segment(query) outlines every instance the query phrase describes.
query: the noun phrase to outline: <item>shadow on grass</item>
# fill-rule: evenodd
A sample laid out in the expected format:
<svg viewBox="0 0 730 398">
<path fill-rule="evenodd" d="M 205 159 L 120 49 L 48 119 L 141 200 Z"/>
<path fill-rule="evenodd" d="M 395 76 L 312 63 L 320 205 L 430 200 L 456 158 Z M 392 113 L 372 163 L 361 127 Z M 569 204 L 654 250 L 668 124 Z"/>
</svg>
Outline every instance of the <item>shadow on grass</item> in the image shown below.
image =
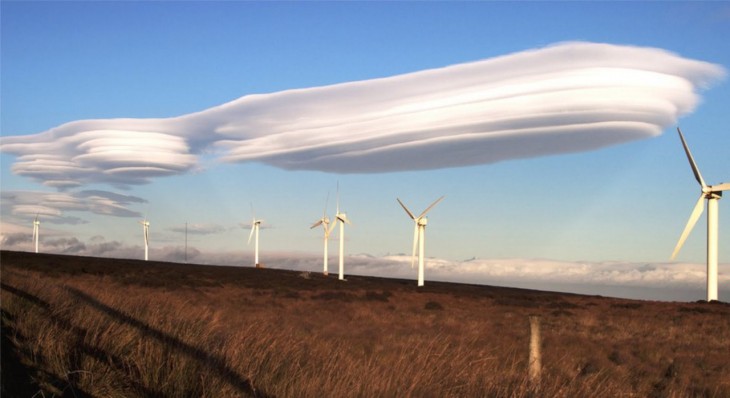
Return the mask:
<svg viewBox="0 0 730 398">
<path fill-rule="evenodd" d="M 2 309 L 2 322 L 1 324 L 2 336 L 0 352 L 2 353 L 1 358 L 1 371 L 0 396 L 12 398 L 17 397 L 31 397 L 40 389 L 31 376 L 36 370 L 23 364 L 15 346 L 10 337 L 11 330 L 6 324 L 6 320 L 12 320 L 12 316 Z M 22 336 L 15 335 L 16 340 L 22 340 Z M 12 380 L 12 382 L 7 381 Z"/>
<path fill-rule="evenodd" d="M 20 332 L 11 328 L 5 321 L 14 321 L 14 316 L 3 309 L 2 314 L 2 395 L 12 397 L 27 397 L 36 396 L 43 391 L 40 380 L 61 390 L 63 397 L 70 397 L 83 398 L 92 396 L 77 386 L 77 372 L 69 372 L 64 375 L 53 374 L 42 368 L 46 360 L 42 353 L 37 353 L 33 355 L 35 365 L 41 366 L 24 365 L 19 354 L 20 347 L 16 347 L 10 339 L 10 333 L 24 347 L 25 338 Z M 79 328 L 73 327 L 70 323 L 55 316 L 50 313 L 50 304 L 31 294 L 4 283 L 0 283 L 0 288 L 40 308 L 49 321 L 64 329 L 72 331 L 77 339 L 77 348 L 83 352 L 91 355 L 95 351 L 81 342 L 84 330 Z M 100 353 L 96 352 L 97 359 L 102 358 Z"/>
<path fill-rule="evenodd" d="M 223 360 L 148 325 L 117 310 L 74 288 L 66 287 L 67 291 L 74 297 L 84 302 L 91 307 L 121 322 L 137 329 L 144 335 L 166 345 L 216 371 L 219 376 L 243 394 L 255 397 L 268 397 L 263 391 L 254 388 L 251 382 L 234 371 Z M 13 371 L 17 373 L 25 373 L 28 380 L 35 374 L 44 374 L 47 381 L 54 386 L 63 388 L 64 396 L 89 397 L 92 396 L 77 387 L 72 372 L 64 376 L 54 375 L 40 369 L 29 368 L 22 365 L 15 350 L 5 351 L 6 347 L 13 348 L 9 340 L 6 345 L 6 334 L 10 332 L 3 322 L 3 396 L 26 396 L 27 389 L 34 387 L 32 384 L 24 387 L 23 391 L 5 385 L 8 380 L 19 380 L 23 378 L 6 378 L 6 371 Z M 51 314 L 51 304 L 27 292 L 1 282 L 0 288 L 40 308 L 45 314 L 50 322 L 62 329 L 71 331 L 76 339 L 74 346 L 77 352 L 90 356 L 103 363 L 107 363 L 121 372 L 126 373 L 126 367 L 122 359 L 97 347 L 91 346 L 84 342 L 87 330 L 73 325 L 67 320 Z M 155 391 L 132 380 L 135 389 L 141 392 L 143 396 L 152 397 L 163 396 L 161 392 Z M 38 363 L 45 363 L 43 356 L 36 353 L 35 357 Z M 12 316 L 3 311 L 3 320 Z M 74 363 L 81 358 L 72 358 L 70 363 Z M 9 357 L 8 351 L 12 351 Z"/>
<path fill-rule="evenodd" d="M 242 377 L 226 364 L 224 360 L 218 357 L 212 355 L 201 349 L 152 327 L 147 324 L 101 302 L 88 294 L 67 286 L 66 290 L 77 298 L 85 302 L 92 307 L 119 321 L 137 329 L 145 336 L 154 339 L 179 352 L 200 362 L 207 367 L 215 370 L 216 374 L 242 393 L 256 397 L 267 397 L 267 394 L 253 386 L 249 379 Z"/>
</svg>

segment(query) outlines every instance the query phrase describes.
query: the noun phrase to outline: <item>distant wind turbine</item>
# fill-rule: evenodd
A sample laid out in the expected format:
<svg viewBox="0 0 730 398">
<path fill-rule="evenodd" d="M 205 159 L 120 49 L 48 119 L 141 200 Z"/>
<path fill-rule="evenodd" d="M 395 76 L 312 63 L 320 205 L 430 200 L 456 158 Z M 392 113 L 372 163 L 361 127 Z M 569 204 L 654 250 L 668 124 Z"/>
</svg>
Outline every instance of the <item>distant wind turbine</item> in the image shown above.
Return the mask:
<svg viewBox="0 0 730 398">
<path fill-rule="evenodd" d="M 722 195 L 722 191 L 730 190 L 730 183 L 722 183 L 717 185 L 711 186 L 706 185 L 694 160 L 680 129 L 677 128 L 684 149 L 695 177 L 701 187 L 701 194 L 691 214 L 687 224 L 672 254 L 672 259 L 674 259 L 678 253 L 704 210 L 704 200 L 707 200 L 708 205 L 707 218 L 707 301 L 718 300 L 718 202 Z"/>
<path fill-rule="evenodd" d="M 312 229 L 320 225 L 324 226 L 323 227 L 324 233 L 324 246 L 323 269 L 323 273 L 326 277 L 328 274 L 328 243 L 329 237 L 331 233 L 334 229 L 336 225 L 336 220 L 330 227 L 330 219 L 326 215 L 327 205 L 329 194 L 328 194 L 323 213 L 322 217 L 309 228 Z"/>
<path fill-rule="evenodd" d="M 39 253 L 39 238 L 40 222 L 38 218 L 38 214 L 37 213 L 33 223 L 33 239 L 35 247 L 35 253 Z"/>
<path fill-rule="evenodd" d="M 444 199 L 444 195 L 434 202 L 428 207 L 417 217 L 407 208 L 399 198 L 396 199 L 409 216 L 415 223 L 414 230 L 414 235 L 411 267 L 413 267 L 416 255 L 416 248 L 418 245 L 418 286 L 424 286 L 424 248 L 425 230 L 428 220 L 425 216 L 434 206 Z"/>
<path fill-rule="evenodd" d="M 336 218 L 335 222 L 339 221 L 340 226 L 339 235 L 339 280 L 344 280 L 344 230 L 345 232 L 344 223 L 351 224 L 351 223 L 347 217 L 346 213 L 341 213 L 339 207 L 339 183 L 337 189 L 337 197 Z"/>
<path fill-rule="evenodd" d="M 150 224 L 145 217 L 144 221 L 139 221 L 139 223 L 143 226 L 144 244 L 145 252 L 144 257 L 145 261 L 148 261 L 149 236 L 149 232 L 148 232 Z"/>
<path fill-rule="evenodd" d="M 251 203 L 252 221 L 251 231 L 249 236 L 248 243 L 250 245 L 252 237 L 255 235 L 255 267 L 260 269 L 259 256 L 259 233 L 260 225 L 263 220 L 258 220 L 256 219 L 252 204 Z"/>
</svg>

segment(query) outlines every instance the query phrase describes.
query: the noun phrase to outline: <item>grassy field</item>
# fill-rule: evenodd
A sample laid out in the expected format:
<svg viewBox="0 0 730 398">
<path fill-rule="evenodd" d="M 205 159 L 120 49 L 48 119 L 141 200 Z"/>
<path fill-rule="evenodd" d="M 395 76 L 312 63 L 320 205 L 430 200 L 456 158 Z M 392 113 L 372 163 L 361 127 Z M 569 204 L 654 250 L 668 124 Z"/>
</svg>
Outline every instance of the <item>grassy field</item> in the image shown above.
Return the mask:
<svg viewBox="0 0 730 398">
<path fill-rule="evenodd" d="M 350 276 L 345 283 L 319 274 L 266 269 L 204 266 L 24 253 L 1 251 L 2 343 L 2 396 L 186 397 L 270 396 L 287 397 L 446 397 L 618 396 L 663 397 L 730 397 L 730 304 L 650 302 L 483 286 L 430 282 L 418 289 L 413 281 Z M 540 384 L 528 382 L 529 315 L 541 317 L 543 371 Z"/>
</svg>

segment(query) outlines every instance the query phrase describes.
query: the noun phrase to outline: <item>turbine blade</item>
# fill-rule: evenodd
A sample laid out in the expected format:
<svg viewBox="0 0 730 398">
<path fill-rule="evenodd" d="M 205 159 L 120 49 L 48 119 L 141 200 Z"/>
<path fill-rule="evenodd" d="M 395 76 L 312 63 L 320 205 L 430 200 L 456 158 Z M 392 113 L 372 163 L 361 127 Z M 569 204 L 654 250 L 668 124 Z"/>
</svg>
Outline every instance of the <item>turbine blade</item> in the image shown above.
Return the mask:
<svg viewBox="0 0 730 398">
<path fill-rule="evenodd" d="M 252 239 L 255 227 L 255 223 L 252 223 L 251 231 L 248 240 L 248 244 L 250 244 Z"/>
<path fill-rule="evenodd" d="M 413 214 L 403 203 L 398 197 L 397 199 L 398 203 L 399 203 L 409 216 L 411 219 L 415 220 L 416 218 Z"/>
<path fill-rule="evenodd" d="M 343 214 L 340 214 L 340 218 L 342 222 L 352 225 L 352 224 L 345 213 L 341 213 Z"/>
<path fill-rule="evenodd" d="M 721 191 L 725 191 L 730 190 L 730 183 L 723 183 L 716 185 L 712 186 L 712 191 L 714 192 Z"/>
<path fill-rule="evenodd" d="M 323 220 L 321 219 L 320 219 L 311 226 L 310 229 L 312 229 L 318 226 L 323 224 Z"/>
<path fill-rule="evenodd" d="M 672 254 L 671 259 L 673 260 L 679 252 L 685 241 L 689 235 L 702 213 L 704 209 L 704 195 L 700 195 L 699 199 L 696 204 L 694 208 L 683 232 Z"/>
<path fill-rule="evenodd" d="M 435 201 L 421 213 L 418 217 L 419 218 L 423 217 L 427 212 L 431 210 L 434 206 L 444 199 L 445 196 L 442 196 Z"/>
<path fill-rule="evenodd" d="M 333 222 L 326 231 L 326 236 L 328 237 L 335 228 L 337 224 L 336 222 Z"/>
<path fill-rule="evenodd" d="M 336 214 L 339 214 L 339 181 L 337 182 L 336 195 Z"/>
<path fill-rule="evenodd" d="M 418 242 L 419 235 L 418 233 L 418 229 L 419 227 L 417 222 L 416 221 L 414 228 L 413 244 L 412 251 L 412 257 L 411 268 L 414 268 L 416 257 L 416 253 Z"/>
<path fill-rule="evenodd" d="M 323 210 L 323 217 L 321 218 L 325 218 L 326 216 L 326 214 L 330 192 L 328 190 L 325 203 L 325 206 Z"/>
<path fill-rule="evenodd" d="M 681 141 L 694 174 L 696 179 L 703 189 L 707 187 L 694 160 L 689 149 L 687 144 L 680 129 L 677 128 Z"/>
</svg>

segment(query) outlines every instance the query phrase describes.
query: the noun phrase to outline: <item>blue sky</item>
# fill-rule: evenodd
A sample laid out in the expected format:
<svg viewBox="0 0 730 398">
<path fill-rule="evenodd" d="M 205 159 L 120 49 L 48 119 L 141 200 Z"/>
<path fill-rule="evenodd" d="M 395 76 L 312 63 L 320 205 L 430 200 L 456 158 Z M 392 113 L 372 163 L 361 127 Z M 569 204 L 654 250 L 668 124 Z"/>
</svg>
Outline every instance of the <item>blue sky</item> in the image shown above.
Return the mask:
<svg viewBox="0 0 730 398">
<path fill-rule="evenodd" d="M 240 2 L 1 2 L 2 41 L 1 136 L 33 135 L 68 122 L 89 119 L 173 117 L 204 110 L 245 96 L 385 77 L 496 57 L 567 41 L 581 41 L 662 48 L 685 58 L 730 67 L 730 5 L 722 2 L 461 2 L 344 2 L 340 3 Z M 277 265 L 266 253 L 321 253 L 321 232 L 307 229 L 320 215 L 329 191 L 329 217 L 334 213 L 335 187 L 339 180 L 341 205 L 355 225 L 347 230 L 347 253 L 381 256 L 411 251 L 412 224 L 394 198 L 399 197 L 417 212 L 443 194 L 447 198 L 432 211 L 426 235 L 427 256 L 454 262 L 469 259 L 547 259 L 560 262 L 665 264 L 699 194 L 673 125 L 658 136 L 578 153 L 554 155 L 457 168 L 365 174 L 286 170 L 257 162 L 222 163 L 214 155 L 203 155 L 196 170 L 122 188 L 95 182 L 73 190 L 103 190 L 146 200 L 126 207 L 150 218 L 151 251 L 182 245 L 182 234 L 174 230 L 188 221 L 211 233 L 190 236 L 190 245 L 205 253 L 228 253 L 243 264 L 249 260 L 248 231 L 240 226 L 250 222 L 250 202 L 267 226 L 261 237 L 262 261 Z M 706 180 L 711 184 L 730 180 L 727 127 L 730 93 L 727 77 L 700 91 L 702 102 L 679 122 Z M 63 212 L 86 222 L 81 225 L 42 223 L 44 240 L 76 238 L 90 247 L 93 242 L 117 242 L 136 254 L 142 241 L 137 217 L 102 216 L 92 212 Z M 56 191 L 10 171 L 17 158 L 2 152 L 2 192 Z M 703 216 L 679 256 L 678 263 L 705 263 L 705 221 Z M 720 200 L 720 262 L 730 262 L 728 205 Z M 31 222 L 3 208 L 3 234 L 30 233 Z M 721 299 L 730 288 L 721 277 Z"/>
</svg>

